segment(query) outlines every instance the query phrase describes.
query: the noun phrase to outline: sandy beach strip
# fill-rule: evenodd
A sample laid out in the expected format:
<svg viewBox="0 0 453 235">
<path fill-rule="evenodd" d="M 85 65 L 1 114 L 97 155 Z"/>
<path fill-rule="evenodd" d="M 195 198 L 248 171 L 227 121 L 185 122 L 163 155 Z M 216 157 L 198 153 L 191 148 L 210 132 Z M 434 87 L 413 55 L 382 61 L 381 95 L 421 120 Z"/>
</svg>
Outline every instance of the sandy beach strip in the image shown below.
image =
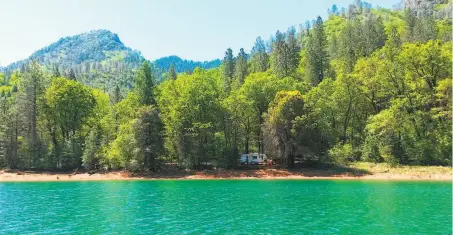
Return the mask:
<svg viewBox="0 0 453 235">
<path fill-rule="evenodd" d="M 124 171 L 108 172 L 96 173 L 92 174 L 86 173 L 73 174 L 69 173 L 37 172 L 24 171 L 12 172 L 0 171 L 0 182 L 25 182 L 48 181 L 97 181 L 120 180 L 154 180 L 173 179 L 177 180 L 194 179 L 289 179 L 301 180 L 316 179 L 349 180 L 416 180 L 439 181 L 452 181 L 452 175 L 447 173 L 429 174 L 419 174 L 415 173 L 411 174 L 379 173 L 360 174 L 356 173 L 337 173 L 326 170 L 311 170 L 305 171 L 301 170 L 295 172 L 286 170 L 268 169 L 263 170 L 221 170 L 199 171 L 178 171 L 143 174 L 136 174 Z"/>
</svg>

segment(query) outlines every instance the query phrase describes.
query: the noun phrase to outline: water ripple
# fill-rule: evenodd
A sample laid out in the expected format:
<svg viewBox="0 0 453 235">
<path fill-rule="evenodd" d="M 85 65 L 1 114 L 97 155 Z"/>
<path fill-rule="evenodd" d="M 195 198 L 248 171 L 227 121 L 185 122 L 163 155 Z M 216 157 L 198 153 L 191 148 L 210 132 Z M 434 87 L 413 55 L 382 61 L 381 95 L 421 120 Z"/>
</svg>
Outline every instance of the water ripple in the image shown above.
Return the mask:
<svg viewBox="0 0 453 235">
<path fill-rule="evenodd" d="M 307 181 L 211 180 L 192 180 L 188 181 L 122 181 L 98 182 L 9 183 L 0 183 L 0 234 L 451 234 L 452 225 L 452 184 L 443 182 L 374 182 L 352 181 Z"/>
</svg>

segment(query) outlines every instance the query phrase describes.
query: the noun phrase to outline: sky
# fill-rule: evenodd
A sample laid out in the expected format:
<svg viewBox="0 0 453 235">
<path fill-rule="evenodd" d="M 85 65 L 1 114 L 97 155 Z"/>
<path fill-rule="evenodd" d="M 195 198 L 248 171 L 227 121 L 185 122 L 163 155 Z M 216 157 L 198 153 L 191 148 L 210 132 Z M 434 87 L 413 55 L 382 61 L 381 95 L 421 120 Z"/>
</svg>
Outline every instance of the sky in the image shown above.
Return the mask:
<svg viewBox="0 0 453 235">
<path fill-rule="evenodd" d="M 259 35 L 266 40 L 278 30 L 285 31 L 291 26 L 297 26 L 307 20 L 311 20 L 319 15 L 323 18 L 327 17 L 327 11 L 334 3 L 340 9 L 351 4 L 354 0 L 318 0 L 314 1 L 302 0 L 37 0 L 0 0 L 0 7 L 2 11 L 0 19 L 0 65 L 5 66 L 18 60 L 25 59 L 37 50 L 57 41 L 61 37 L 70 36 L 96 29 L 107 29 L 117 34 L 122 42 L 130 48 L 141 51 L 145 58 L 152 60 L 171 55 L 176 55 L 186 59 L 205 61 L 223 57 L 225 50 L 230 47 L 235 54 L 243 47 L 248 53 Z M 367 0 L 374 7 L 378 6 L 390 8 L 399 1 L 395 0 Z"/>
</svg>

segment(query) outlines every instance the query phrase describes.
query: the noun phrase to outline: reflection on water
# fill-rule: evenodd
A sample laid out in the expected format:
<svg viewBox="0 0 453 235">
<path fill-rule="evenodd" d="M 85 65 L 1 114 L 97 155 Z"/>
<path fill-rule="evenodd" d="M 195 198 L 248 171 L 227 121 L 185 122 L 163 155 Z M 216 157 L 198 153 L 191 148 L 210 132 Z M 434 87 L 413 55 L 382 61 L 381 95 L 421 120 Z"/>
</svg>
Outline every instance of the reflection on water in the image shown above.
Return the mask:
<svg viewBox="0 0 453 235">
<path fill-rule="evenodd" d="M 137 234 L 212 233 L 216 234 L 259 233 L 286 234 L 451 234 L 452 224 L 452 185 L 448 182 L 392 182 L 308 180 L 304 181 L 290 180 L 204 180 L 164 181 L 63 182 L 35 183 L 0 183 L 0 234 L 59 234 L 63 233 L 80 234 L 107 234 L 112 233 Z"/>
</svg>

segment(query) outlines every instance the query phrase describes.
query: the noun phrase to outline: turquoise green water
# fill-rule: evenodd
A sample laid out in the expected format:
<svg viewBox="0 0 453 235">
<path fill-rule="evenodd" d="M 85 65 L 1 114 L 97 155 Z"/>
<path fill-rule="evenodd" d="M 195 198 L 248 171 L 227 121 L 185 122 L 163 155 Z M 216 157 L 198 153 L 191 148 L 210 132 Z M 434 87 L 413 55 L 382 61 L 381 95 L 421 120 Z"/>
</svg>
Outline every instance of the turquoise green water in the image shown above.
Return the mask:
<svg viewBox="0 0 453 235">
<path fill-rule="evenodd" d="M 304 180 L 189 180 L 187 181 L 116 181 L 94 182 L 0 183 L 0 234 L 189 234 L 255 234 L 259 233 L 282 234 L 452 234 L 452 184 L 448 182 L 397 182 Z"/>
</svg>

